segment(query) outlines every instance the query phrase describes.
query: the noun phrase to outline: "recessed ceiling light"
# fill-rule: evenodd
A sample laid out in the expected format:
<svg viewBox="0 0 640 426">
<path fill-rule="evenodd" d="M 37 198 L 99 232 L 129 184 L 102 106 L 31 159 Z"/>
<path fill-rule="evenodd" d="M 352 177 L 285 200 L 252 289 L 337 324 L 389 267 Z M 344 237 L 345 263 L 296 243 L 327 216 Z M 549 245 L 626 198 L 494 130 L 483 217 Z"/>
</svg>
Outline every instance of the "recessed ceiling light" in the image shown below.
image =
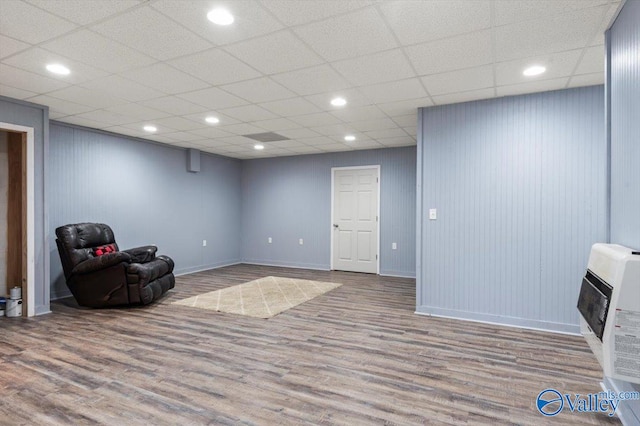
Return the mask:
<svg viewBox="0 0 640 426">
<path fill-rule="evenodd" d="M 46 64 L 46 69 L 50 72 L 61 75 L 66 75 L 70 74 L 70 72 L 69 68 L 65 67 L 64 65 L 58 64 L 48 64 L 47 66 Z"/>
<path fill-rule="evenodd" d="M 334 106 L 343 106 L 347 104 L 347 102 L 344 98 L 338 97 L 333 99 L 332 99 L 330 103 Z"/>
<path fill-rule="evenodd" d="M 219 123 L 220 120 L 216 117 L 212 116 L 209 116 L 205 118 L 206 123 L 215 124 Z"/>
<path fill-rule="evenodd" d="M 234 17 L 230 12 L 225 9 L 220 8 L 216 8 L 207 13 L 207 17 L 210 21 L 218 25 L 226 26 L 232 24 L 234 21 Z"/>
<path fill-rule="evenodd" d="M 255 144 L 254 147 L 254 149 L 258 150 L 262 150 L 264 149 L 264 145 L 262 144 Z"/>
<path fill-rule="evenodd" d="M 149 132 L 156 132 L 157 130 L 157 128 L 155 126 L 151 125 L 146 125 L 142 128 L 146 131 Z"/>
<path fill-rule="evenodd" d="M 356 137 L 353 135 L 348 135 L 344 137 L 344 140 L 348 142 L 351 142 L 356 140 Z"/>
<path fill-rule="evenodd" d="M 534 66 L 529 67 L 524 70 L 523 73 L 524 76 L 534 76 L 539 75 L 545 72 L 546 71 L 546 67 L 538 65 L 534 65 Z"/>
</svg>

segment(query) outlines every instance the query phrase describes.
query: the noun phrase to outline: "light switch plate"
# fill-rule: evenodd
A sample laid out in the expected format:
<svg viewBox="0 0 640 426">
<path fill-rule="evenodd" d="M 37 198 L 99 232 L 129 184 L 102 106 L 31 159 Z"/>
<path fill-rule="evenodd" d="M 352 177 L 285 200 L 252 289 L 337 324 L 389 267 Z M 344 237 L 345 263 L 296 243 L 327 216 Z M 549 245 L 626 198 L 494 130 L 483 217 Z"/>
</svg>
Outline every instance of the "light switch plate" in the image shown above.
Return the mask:
<svg viewBox="0 0 640 426">
<path fill-rule="evenodd" d="M 304 242 L 302 238 L 300 238 L 299 241 L 299 245 L 303 245 Z"/>
<path fill-rule="evenodd" d="M 205 247 L 207 246 L 207 240 L 203 240 L 202 242 L 202 246 Z"/>
<path fill-rule="evenodd" d="M 392 245 L 392 250 L 396 250 L 397 248 L 397 243 L 393 242 Z"/>
<path fill-rule="evenodd" d="M 433 208 L 431 209 L 429 209 L 429 219 L 432 220 L 437 220 L 437 209 Z"/>
<path fill-rule="evenodd" d="M 271 244 L 272 242 L 272 237 L 268 237 L 268 243 Z"/>
</svg>

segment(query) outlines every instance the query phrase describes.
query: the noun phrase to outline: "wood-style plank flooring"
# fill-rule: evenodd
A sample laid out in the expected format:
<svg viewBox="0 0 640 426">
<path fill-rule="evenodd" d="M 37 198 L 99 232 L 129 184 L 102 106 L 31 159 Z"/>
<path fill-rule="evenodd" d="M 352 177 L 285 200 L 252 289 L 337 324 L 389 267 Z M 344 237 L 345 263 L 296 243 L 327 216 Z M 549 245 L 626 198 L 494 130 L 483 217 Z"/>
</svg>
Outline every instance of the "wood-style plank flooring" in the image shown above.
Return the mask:
<svg viewBox="0 0 640 426">
<path fill-rule="evenodd" d="M 34 318 L 0 318 L 0 424 L 23 425 L 63 424 L 156 425 L 244 424 L 249 425 L 300 424 L 348 425 L 475 424 L 619 424 L 617 419 L 601 415 L 564 412 L 547 420 L 535 410 L 535 397 L 548 386 L 568 393 L 598 393 L 601 370 L 583 338 L 461 321 L 415 315 L 415 280 L 346 273 L 239 265 L 178 277 L 176 287 L 158 303 L 142 308 L 97 310 L 78 308 L 70 298 L 52 304 L 52 314 Z M 339 282 L 345 285 L 268 320 L 246 317 L 169 304 L 180 299 L 270 275 Z"/>
</svg>

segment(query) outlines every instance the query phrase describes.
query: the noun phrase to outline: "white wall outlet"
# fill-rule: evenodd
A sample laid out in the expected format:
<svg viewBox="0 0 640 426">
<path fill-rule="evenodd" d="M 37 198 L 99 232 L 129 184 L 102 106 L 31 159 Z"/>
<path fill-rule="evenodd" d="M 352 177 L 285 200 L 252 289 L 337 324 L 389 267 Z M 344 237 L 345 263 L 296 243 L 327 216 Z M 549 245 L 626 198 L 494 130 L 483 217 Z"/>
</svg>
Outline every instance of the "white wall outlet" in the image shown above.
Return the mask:
<svg viewBox="0 0 640 426">
<path fill-rule="evenodd" d="M 433 208 L 431 209 L 429 209 L 429 219 L 432 220 L 437 220 L 437 209 Z"/>
<path fill-rule="evenodd" d="M 299 241 L 299 245 L 303 245 L 304 242 L 302 238 L 300 238 Z"/>
<path fill-rule="evenodd" d="M 272 244 L 272 237 L 268 237 L 268 243 L 271 244 Z"/>
<path fill-rule="evenodd" d="M 207 246 L 207 240 L 203 240 L 202 242 L 202 246 L 205 247 Z"/>
<path fill-rule="evenodd" d="M 397 243 L 393 242 L 392 245 L 392 250 L 396 250 L 397 248 Z"/>
</svg>

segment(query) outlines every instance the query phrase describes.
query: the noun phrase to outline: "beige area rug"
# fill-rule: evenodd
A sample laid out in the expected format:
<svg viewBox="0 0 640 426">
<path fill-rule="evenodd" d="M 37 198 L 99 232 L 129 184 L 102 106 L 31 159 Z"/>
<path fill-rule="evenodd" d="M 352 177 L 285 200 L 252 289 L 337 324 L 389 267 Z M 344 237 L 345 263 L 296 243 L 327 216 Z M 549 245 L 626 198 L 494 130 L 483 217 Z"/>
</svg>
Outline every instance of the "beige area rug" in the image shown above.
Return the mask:
<svg viewBox="0 0 640 426">
<path fill-rule="evenodd" d="M 280 313 L 343 285 L 338 283 L 314 281 L 299 279 L 268 276 L 257 280 L 173 302 L 172 304 L 182 305 L 223 312 L 245 315 L 260 318 L 270 318 Z"/>
</svg>

